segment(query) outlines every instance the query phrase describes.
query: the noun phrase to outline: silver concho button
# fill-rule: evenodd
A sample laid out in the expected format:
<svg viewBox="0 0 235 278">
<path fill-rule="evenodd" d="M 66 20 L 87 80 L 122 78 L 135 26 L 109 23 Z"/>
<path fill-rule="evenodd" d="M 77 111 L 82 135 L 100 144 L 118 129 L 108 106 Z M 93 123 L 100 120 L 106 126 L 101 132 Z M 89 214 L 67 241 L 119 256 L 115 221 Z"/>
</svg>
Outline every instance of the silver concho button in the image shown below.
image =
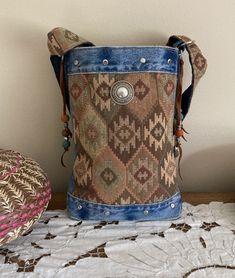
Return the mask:
<svg viewBox="0 0 235 278">
<path fill-rule="evenodd" d="M 134 89 L 132 85 L 129 82 L 125 81 L 116 81 L 111 88 L 111 92 L 110 93 L 111 97 L 115 103 L 122 105 L 124 105 L 128 103 L 133 99 L 134 95 Z"/>
</svg>

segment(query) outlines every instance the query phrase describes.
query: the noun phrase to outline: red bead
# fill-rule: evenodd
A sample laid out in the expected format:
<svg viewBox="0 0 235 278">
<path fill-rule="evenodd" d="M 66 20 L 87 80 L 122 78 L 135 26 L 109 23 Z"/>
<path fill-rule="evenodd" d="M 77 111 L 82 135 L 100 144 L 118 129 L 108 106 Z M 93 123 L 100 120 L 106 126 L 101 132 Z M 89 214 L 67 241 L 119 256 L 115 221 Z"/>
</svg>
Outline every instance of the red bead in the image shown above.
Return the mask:
<svg viewBox="0 0 235 278">
<path fill-rule="evenodd" d="M 177 129 L 175 132 L 175 136 L 178 137 L 182 137 L 184 135 L 184 131 L 181 129 Z"/>
</svg>

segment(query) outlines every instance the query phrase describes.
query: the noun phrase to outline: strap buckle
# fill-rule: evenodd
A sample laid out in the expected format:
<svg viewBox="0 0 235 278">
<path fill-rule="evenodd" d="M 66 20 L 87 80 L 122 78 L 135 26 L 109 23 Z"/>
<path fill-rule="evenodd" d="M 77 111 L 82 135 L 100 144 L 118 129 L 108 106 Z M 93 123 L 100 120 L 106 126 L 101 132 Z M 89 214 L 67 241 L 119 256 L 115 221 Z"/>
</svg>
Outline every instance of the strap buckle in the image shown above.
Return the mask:
<svg viewBox="0 0 235 278">
<path fill-rule="evenodd" d="M 179 46 L 180 47 L 185 47 L 187 45 L 194 44 L 195 42 L 195 40 L 190 40 L 186 42 L 182 42 Z"/>
<path fill-rule="evenodd" d="M 179 53 L 181 57 L 183 51 L 184 51 L 186 46 L 191 44 L 195 43 L 195 40 L 188 40 L 190 41 L 183 42 L 178 45 Z"/>
</svg>

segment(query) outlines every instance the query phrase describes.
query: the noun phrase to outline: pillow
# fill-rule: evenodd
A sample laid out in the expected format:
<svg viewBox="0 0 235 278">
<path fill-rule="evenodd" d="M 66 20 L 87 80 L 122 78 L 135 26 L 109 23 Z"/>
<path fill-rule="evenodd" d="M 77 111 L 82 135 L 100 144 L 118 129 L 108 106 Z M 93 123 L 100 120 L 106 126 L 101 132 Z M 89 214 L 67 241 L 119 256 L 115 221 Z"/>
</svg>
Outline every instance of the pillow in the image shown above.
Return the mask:
<svg viewBox="0 0 235 278">
<path fill-rule="evenodd" d="M 46 174 L 40 167 L 38 163 L 31 159 L 24 156 L 17 152 L 10 150 L 0 150 L 0 245 L 7 243 L 28 231 L 31 227 L 40 217 L 46 208 L 51 197 L 51 188 L 50 183 Z"/>
</svg>

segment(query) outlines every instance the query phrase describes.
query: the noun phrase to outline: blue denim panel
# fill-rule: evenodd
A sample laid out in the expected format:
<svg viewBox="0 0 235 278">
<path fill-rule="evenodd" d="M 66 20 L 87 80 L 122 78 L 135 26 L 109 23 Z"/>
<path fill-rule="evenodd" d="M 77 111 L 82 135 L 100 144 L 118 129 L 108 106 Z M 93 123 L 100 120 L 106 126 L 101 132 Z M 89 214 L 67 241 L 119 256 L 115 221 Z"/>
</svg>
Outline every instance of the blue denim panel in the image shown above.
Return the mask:
<svg viewBox="0 0 235 278">
<path fill-rule="evenodd" d="M 106 221 L 123 220 L 137 220 L 141 221 L 146 220 L 162 220 L 175 219 L 180 217 L 182 208 L 182 203 L 181 194 L 178 192 L 173 196 L 166 200 L 159 202 L 147 204 L 116 205 L 109 205 L 87 201 L 79 198 L 72 195 L 71 192 L 73 192 L 75 186 L 73 176 L 70 180 L 69 189 L 67 195 L 67 208 L 69 216 L 74 219 L 83 220 L 102 220 Z M 148 212 L 146 215 L 146 210 Z"/>
<path fill-rule="evenodd" d="M 68 52 L 65 56 L 65 61 L 66 71 L 68 74 L 85 73 L 107 73 L 130 72 L 160 72 L 177 74 L 178 67 L 179 53 L 177 48 L 153 46 L 152 47 L 146 46 L 141 47 L 135 46 L 137 47 L 92 47 L 76 48 Z M 103 60 L 108 59 L 108 65 L 103 65 Z M 147 62 L 141 63 L 140 58 L 145 58 Z"/>
<path fill-rule="evenodd" d="M 86 201 L 79 198 L 75 197 L 70 193 L 68 191 L 67 200 L 67 210 L 70 217 L 74 219 L 81 220 L 99 220 L 110 221 L 121 220 L 119 221 L 128 220 L 136 220 L 140 221 L 147 220 L 167 220 L 179 218 L 181 213 L 182 207 L 182 203 L 181 196 L 179 192 L 170 198 L 166 200 L 160 202 L 148 204 L 142 204 L 120 205 L 108 205 Z"/>
</svg>

